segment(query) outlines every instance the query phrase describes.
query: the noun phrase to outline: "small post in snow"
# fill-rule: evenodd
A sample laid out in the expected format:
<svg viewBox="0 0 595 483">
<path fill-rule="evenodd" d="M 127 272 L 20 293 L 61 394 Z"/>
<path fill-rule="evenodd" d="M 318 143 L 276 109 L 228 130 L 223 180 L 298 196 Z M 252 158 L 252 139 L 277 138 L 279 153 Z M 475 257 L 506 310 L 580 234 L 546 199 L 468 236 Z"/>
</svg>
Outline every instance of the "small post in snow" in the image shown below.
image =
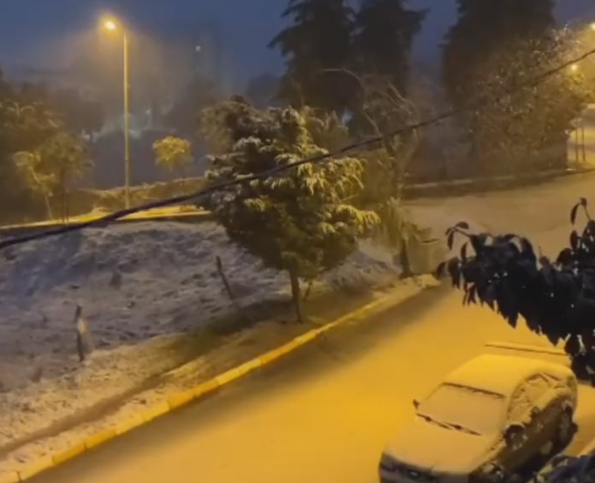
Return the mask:
<svg viewBox="0 0 595 483">
<path fill-rule="evenodd" d="M 77 351 L 80 363 L 84 362 L 88 353 L 90 352 L 90 342 L 89 335 L 88 326 L 85 320 L 82 316 L 82 307 L 77 303 L 74 319 L 76 331 L 76 337 Z"/>
</svg>

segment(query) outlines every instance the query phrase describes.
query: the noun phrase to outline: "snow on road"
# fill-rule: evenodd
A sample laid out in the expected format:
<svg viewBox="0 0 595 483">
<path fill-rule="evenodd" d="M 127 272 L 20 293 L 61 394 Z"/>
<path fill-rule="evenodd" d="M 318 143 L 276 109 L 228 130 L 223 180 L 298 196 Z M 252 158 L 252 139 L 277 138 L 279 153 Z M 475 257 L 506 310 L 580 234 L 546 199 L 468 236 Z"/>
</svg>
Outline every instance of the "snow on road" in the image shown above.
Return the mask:
<svg viewBox="0 0 595 483">
<path fill-rule="evenodd" d="M 567 246 L 571 227 L 569 214 L 573 205 L 577 203 L 580 197 L 585 197 L 595 207 L 595 173 L 568 176 L 540 185 L 506 191 L 475 194 L 453 198 L 437 199 L 423 199 L 412 201 L 411 206 L 416 220 L 422 224 L 434 227 L 438 233 L 444 233 L 445 229 L 461 221 L 469 221 L 472 229 L 488 231 L 494 233 L 514 233 L 530 237 L 536 248 L 541 248 L 546 255 L 555 256 L 563 246 Z M 579 228 L 585 222 L 584 217 L 580 216 L 578 220 Z"/>
<path fill-rule="evenodd" d="M 107 230 L 94 229 L 33 243 L 0 253 L 0 385 L 0 449 L 105 398 L 138 387 L 142 382 L 183 362 L 179 334 L 192 331 L 230 312 L 232 308 L 216 272 L 215 257 L 219 256 L 236 293 L 244 304 L 287 294 L 285 277 L 262 269 L 256 261 L 229 244 L 222 230 L 210 222 L 198 225 L 148 222 L 132 225 L 116 225 Z M 420 200 L 411 204 L 415 218 L 423 226 L 433 226 L 439 235 L 447 227 L 463 219 L 479 230 L 514 231 L 531 236 L 546 253 L 552 253 L 566 241 L 569 230 L 568 211 L 579 196 L 588 196 L 595 183 L 594 175 L 567 178 L 540 186 L 512 191 L 439 200 Z M 395 274 L 389 265 L 368 250 L 357 252 L 346 265 L 326 278 L 326 285 L 358 279 L 362 284 L 392 280 Z M 82 368 L 77 361 L 73 317 L 76 304 L 80 304 L 89 325 L 95 352 Z"/>
<path fill-rule="evenodd" d="M 278 298 L 287 294 L 285 276 L 262 269 L 257 261 L 229 243 L 222 229 L 213 223 L 193 224 L 148 222 L 131 225 L 115 225 L 107 229 L 92 229 L 32 243 L 3 252 L 0 264 L 0 449 L 105 399 L 136 388 L 145 381 L 185 362 L 185 345 L 193 344 L 190 337 L 180 338 L 178 334 L 191 332 L 233 310 L 216 270 L 215 257 L 221 256 L 224 269 L 240 302 L 245 305 L 264 299 Z M 395 278 L 395 269 L 358 251 L 345 266 L 326 276 L 326 286 L 357 278 L 363 285 Z M 94 352 L 82 367 L 76 353 L 74 312 L 77 304 L 81 305 L 92 336 Z"/>
</svg>

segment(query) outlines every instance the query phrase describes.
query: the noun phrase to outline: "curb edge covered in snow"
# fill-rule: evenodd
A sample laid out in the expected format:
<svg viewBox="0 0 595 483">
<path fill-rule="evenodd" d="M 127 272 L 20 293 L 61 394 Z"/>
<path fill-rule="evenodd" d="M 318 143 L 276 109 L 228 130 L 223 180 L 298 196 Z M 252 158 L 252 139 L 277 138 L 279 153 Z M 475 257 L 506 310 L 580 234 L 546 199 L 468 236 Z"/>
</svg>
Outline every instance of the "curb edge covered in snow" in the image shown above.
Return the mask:
<svg viewBox="0 0 595 483">
<path fill-rule="evenodd" d="M 54 455 L 41 458 L 19 471 L 0 473 L 0 483 L 18 483 L 26 480 L 79 456 L 88 451 L 136 428 L 149 423 L 155 419 L 190 403 L 212 394 L 221 388 L 237 380 L 246 375 L 266 366 L 297 349 L 306 345 L 324 334 L 345 323 L 360 321 L 390 307 L 395 306 L 420 294 L 426 289 L 439 287 L 440 283 L 436 280 L 434 284 L 417 283 L 403 293 L 387 295 L 376 300 L 319 328 L 311 330 L 282 345 L 198 385 L 191 389 L 169 396 L 167 400 L 153 406 L 111 429 L 107 429 L 94 434 L 82 442 Z"/>
</svg>

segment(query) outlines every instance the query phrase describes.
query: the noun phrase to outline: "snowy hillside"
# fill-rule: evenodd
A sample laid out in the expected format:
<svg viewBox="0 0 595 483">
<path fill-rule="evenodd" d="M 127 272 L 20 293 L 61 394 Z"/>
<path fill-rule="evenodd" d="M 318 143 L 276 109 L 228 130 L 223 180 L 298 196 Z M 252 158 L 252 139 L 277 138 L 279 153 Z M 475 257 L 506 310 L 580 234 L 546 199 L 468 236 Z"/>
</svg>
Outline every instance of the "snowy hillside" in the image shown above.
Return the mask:
<svg viewBox="0 0 595 483">
<path fill-rule="evenodd" d="M 200 327 L 233 310 L 216 270 L 215 257 L 220 255 L 226 273 L 236 294 L 244 305 L 259 300 L 287 296 L 286 276 L 261 269 L 258 262 L 229 243 L 222 229 L 213 223 L 187 224 L 146 222 L 78 232 L 29 244 L 3 252 L 0 267 L 0 453 L 2 447 L 105 398 L 122 393 L 140 384 L 148 378 L 174 367 L 183 361 L 185 345 L 175 335 Z M 328 275 L 324 284 L 372 284 L 394 279 L 396 273 L 388 263 L 358 251 L 345 266 Z M 90 330 L 95 353 L 81 368 L 76 355 L 74 314 L 76 304 L 81 305 Z"/>
</svg>

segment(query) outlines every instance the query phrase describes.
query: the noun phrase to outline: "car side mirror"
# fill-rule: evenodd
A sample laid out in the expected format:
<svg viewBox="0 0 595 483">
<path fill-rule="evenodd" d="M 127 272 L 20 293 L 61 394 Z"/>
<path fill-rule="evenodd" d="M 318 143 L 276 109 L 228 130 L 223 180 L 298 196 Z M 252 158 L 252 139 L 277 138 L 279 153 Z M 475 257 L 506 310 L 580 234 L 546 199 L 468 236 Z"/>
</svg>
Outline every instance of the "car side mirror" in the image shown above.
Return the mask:
<svg viewBox="0 0 595 483">
<path fill-rule="evenodd" d="M 413 405 L 415 409 L 418 409 L 420 405 L 420 401 L 416 399 L 413 400 Z"/>
</svg>

